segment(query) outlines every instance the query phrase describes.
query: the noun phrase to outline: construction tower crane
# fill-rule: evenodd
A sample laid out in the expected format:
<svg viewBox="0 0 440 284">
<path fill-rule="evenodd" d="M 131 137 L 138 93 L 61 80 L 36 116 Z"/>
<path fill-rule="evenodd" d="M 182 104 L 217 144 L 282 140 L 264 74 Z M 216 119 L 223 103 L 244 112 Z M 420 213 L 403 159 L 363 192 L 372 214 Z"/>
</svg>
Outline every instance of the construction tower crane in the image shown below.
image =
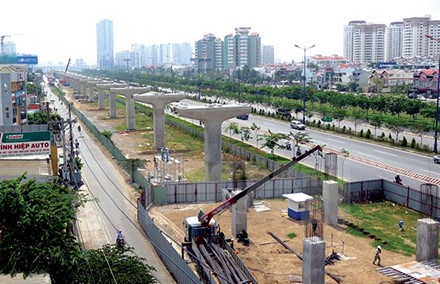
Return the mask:
<svg viewBox="0 0 440 284">
<path fill-rule="evenodd" d="M 11 37 L 11 35 L 1 35 L 0 38 L 1 51 L 1 55 L 5 54 L 4 53 L 4 38 L 7 37 Z"/>
</svg>

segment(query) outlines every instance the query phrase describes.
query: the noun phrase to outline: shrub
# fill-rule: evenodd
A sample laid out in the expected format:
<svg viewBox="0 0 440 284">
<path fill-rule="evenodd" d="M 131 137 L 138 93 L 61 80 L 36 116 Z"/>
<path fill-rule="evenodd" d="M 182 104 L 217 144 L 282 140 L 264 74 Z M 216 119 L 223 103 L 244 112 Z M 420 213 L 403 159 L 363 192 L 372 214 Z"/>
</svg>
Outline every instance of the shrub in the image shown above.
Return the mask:
<svg viewBox="0 0 440 284">
<path fill-rule="evenodd" d="M 406 137 L 404 136 L 401 142 L 401 145 L 404 147 L 406 147 L 408 144 Z"/>
<path fill-rule="evenodd" d="M 367 139 L 371 139 L 371 137 L 372 133 L 371 133 L 370 129 L 368 129 L 365 136 Z"/>
<path fill-rule="evenodd" d="M 359 133 L 359 136 L 362 137 L 363 137 L 363 129 L 361 129 Z"/>
<path fill-rule="evenodd" d="M 112 132 L 108 130 L 105 130 L 101 132 L 102 135 L 109 139 L 111 138 L 112 134 Z"/>
<path fill-rule="evenodd" d="M 342 129 L 342 133 L 345 133 L 347 130 L 346 126 L 344 125 Z"/>
<path fill-rule="evenodd" d="M 412 148 L 416 148 L 416 141 L 414 137 L 413 137 L 411 141 L 410 147 Z"/>
</svg>

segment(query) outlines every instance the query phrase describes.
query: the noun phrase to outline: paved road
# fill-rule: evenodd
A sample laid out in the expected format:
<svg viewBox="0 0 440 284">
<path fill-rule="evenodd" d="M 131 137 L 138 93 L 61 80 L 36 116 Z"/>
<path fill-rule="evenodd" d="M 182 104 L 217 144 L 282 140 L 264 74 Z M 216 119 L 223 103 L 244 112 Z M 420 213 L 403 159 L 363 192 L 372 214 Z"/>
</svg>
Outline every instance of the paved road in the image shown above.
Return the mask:
<svg viewBox="0 0 440 284">
<path fill-rule="evenodd" d="M 87 248 L 97 248 L 105 244 L 114 242 L 117 228 L 122 229 L 126 236 L 126 240 L 128 245 L 135 248 L 136 255 L 146 258 L 149 265 L 154 266 L 157 270 L 152 272 L 159 283 L 175 283 L 175 282 L 155 252 L 153 247 L 140 227 L 137 221 L 136 212 L 137 205 L 131 201 L 131 193 L 133 190 L 112 160 L 108 158 L 98 145 L 95 142 L 93 137 L 84 131 L 85 126 L 80 134 L 75 126 L 74 131 L 75 138 L 76 136 L 80 144 L 80 156 L 84 164 L 82 175 L 86 184 L 80 190 L 96 200 L 93 202 L 87 202 L 85 208 L 79 212 L 79 226 L 82 238 Z M 55 99 L 54 105 L 63 116 L 67 117 L 67 110 L 55 96 L 48 91 L 49 97 Z"/>
<path fill-rule="evenodd" d="M 350 152 L 350 157 L 345 160 L 339 157 L 338 162 L 337 176 L 349 181 L 384 178 L 392 181 L 397 173 L 401 176 L 405 185 L 415 188 L 419 188 L 422 183 L 431 183 L 440 185 L 440 166 L 433 163 L 432 158 L 428 156 L 401 150 L 396 148 L 387 147 L 354 139 L 331 133 L 307 128 L 306 130 L 312 138 L 314 144 L 325 145 L 325 151 L 339 153 L 343 148 Z M 237 123 L 242 126 L 249 126 L 254 123 L 261 127 L 259 134 L 265 134 L 270 130 L 276 133 L 284 132 L 285 133 L 291 132 L 295 133 L 297 131 L 291 129 L 288 122 L 251 114 L 248 120 L 245 121 L 234 118 L 223 123 L 224 134 L 229 136 L 229 134 L 225 129 L 228 123 L 233 122 Z M 284 157 L 292 157 L 293 152 L 291 151 L 276 149 L 275 153 Z M 301 162 L 311 167 L 316 167 L 316 160 L 310 157 Z M 255 133 L 251 133 L 253 138 L 246 143 L 256 146 L 256 140 Z M 191 100 L 182 101 L 188 105 L 201 103 Z M 319 169 L 324 170 L 324 162 L 319 159 L 318 164 Z M 236 139 L 240 139 L 240 135 L 232 135 Z M 198 124 L 198 121 L 187 119 L 193 123 Z M 302 146 L 303 150 L 308 147 Z M 263 150 L 270 151 L 263 148 Z"/>
</svg>

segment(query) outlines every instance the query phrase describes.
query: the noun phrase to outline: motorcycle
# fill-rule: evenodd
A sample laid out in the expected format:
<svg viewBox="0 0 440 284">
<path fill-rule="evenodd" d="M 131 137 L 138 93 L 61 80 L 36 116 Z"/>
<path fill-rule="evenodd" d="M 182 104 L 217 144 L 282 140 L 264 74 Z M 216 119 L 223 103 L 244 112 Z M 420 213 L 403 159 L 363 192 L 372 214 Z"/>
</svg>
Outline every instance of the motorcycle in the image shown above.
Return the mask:
<svg viewBox="0 0 440 284">
<path fill-rule="evenodd" d="M 290 152 L 291 148 L 291 143 L 290 142 L 286 142 L 285 146 L 287 150 L 289 150 Z"/>
<path fill-rule="evenodd" d="M 122 238 L 117 238 L 116 241 L 117 246 L 119 247 L 123 247 L 125 244 L 125 240 Z"/>
<path fill-rule="evenodd" d="M 395 183 L 400 184 L 398 185 L 403 185 L 402 179 L 398 176 L 396 176 L 394 182 Z"/>
</svg>

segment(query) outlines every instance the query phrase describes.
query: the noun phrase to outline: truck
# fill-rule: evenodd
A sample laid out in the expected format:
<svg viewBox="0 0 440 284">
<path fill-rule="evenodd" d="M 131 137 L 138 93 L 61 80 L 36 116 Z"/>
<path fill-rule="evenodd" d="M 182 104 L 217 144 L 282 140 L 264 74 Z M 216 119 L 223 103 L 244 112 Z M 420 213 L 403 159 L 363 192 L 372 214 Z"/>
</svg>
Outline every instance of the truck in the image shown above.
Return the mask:
<svg viewBox="0 0 440 284">
<path fill-rule="evenodd" d="M 219 251 L 217 231 L 217 225 L 214 218 L 230 208 L 242 198 L 255 190 L 266 182 L 272 179 L 285 171 L 294 165 L 317 151 L 322 151 L 322 147 L 318 145 L 298 156 L 294 157 L 288 162 L 284 164 L 279 168 L 247 187 L 237 194 L 228 198 L 223 202 L 208 212 L 200 216 L 194 216 L 188 217 L 183 221 L 185 234 L 184 241 L 184 245 L 189 248 L 192 256 L 199 267 L 199 271 L 206 283 L 213 283 L 210 277 L 214 274 L 222 278 L 226 279 L 241 273 L 244 277 L 236 283 L 254 283 L 253 278 L 249 271 L 244 266 L 244 264 L 238 265 L 230 265 L 235 268 L 241 267 L 243 271 L 234 273 L 230 275 L 223 275 L 218 271 L 219 265 L 210 266 L 216 260 L 210 257 L 215 254 L 218 258 L 223 254 L 218 252 Z M 226 246 L 231 257 L 222 260 L 222 263 L 230 259 L 235 259 L 235 263 L 240 261 L 231 248 Z M 225 274 L 230 273 L 228 269 L 224 269 Z M 208 265 L 215 273 L 209 272 Z"/>
</svg>

